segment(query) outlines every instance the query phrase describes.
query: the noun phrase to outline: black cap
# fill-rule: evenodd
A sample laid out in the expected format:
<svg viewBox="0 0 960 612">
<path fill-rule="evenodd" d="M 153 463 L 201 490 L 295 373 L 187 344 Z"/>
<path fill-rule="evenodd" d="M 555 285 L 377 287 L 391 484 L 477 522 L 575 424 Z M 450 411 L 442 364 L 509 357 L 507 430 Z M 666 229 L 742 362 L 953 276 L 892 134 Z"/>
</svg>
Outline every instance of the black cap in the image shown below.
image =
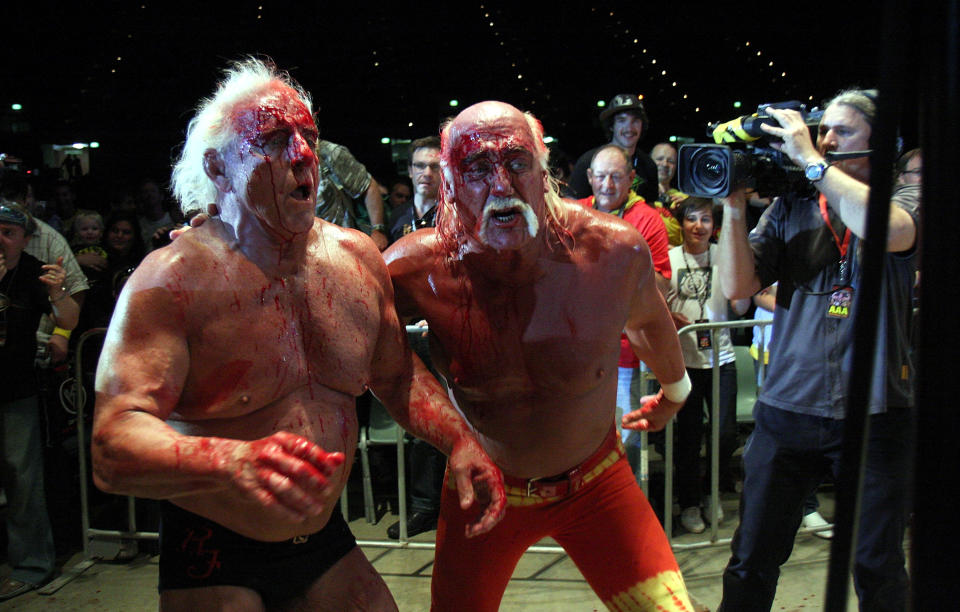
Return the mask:
<svg viewBox="0 0 960 612">
<path fill-rule="evenodd" d="M 635 110 L 646 122 L 646 115 L 644 107 L 639 96 L 635 94 L 617 94 L 600 114 L 599 118 L 601 122 L 605 122 L 611 117 L 619 112 Z"/>
</svg>

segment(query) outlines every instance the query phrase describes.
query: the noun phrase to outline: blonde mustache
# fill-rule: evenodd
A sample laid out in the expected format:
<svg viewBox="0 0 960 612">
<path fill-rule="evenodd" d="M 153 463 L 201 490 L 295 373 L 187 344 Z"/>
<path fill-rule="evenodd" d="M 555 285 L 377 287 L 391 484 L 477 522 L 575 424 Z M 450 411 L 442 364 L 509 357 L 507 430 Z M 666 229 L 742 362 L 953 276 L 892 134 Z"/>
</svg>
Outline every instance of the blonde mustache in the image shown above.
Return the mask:
<svg viewBox="0 0 960 612">
<path fill-rule="evenodd" d="M 510 198 L 495 196 L 488 199 L 487 203 L 483 211 L 481 229 L 479 235 L 482 241 L 487 242 L 486 234 L 490 225 L 489 222 L 492 216 L 498 212 L 513 209 L 517 209 L 524 219 L 526 223 L 528 232 L 531 237 L 535 237 L 539 230 L 539 221 L 535 213 L 529 204 L 518 198 Z"/>
</svg>

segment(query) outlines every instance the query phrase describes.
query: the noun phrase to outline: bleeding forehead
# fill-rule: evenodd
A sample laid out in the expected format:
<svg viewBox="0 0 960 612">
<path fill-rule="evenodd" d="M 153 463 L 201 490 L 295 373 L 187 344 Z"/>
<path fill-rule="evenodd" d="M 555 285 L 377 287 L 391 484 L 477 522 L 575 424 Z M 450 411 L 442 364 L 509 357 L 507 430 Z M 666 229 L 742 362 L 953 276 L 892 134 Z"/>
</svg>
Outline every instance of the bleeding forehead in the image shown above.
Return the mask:
<svg viewBox="0 0 960 612">
<path fill-rule="evenodd" d="M 501 104 L 481 104 L 465 111 L 451 127 L 453 160 L 460 161 L 487 152 L 494 154 L 512 150 L 525 150 L 533 154 L 535 150 L 534 140 L 524 116 L 514 108 Z"/>
<path fill-rule="evenodd" d="M 231 119 L 240 135 L 246 139 L 255 138 L 281 127 L 316 127 L 308 109 L 296 92 L 288 87 L 277 84 L 269 88 L 249 102 L 238 104 L 231 114 Z"/>
</svg>

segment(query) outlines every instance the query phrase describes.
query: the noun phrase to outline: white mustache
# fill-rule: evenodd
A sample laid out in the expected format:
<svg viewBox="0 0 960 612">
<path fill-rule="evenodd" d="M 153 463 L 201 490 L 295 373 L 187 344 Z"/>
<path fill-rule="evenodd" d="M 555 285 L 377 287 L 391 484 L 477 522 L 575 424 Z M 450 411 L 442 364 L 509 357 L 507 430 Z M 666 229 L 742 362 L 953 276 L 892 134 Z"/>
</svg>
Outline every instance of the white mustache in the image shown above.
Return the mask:
<svg viewBox="0 0 960 612">
<path fill-rule="evenodd" d="M 480 233 L 480 238 L 486 243 L 486 234 L 490 219 L 495 213 L 506 210 L 517 209 L 524 218 L 529 233 L 531 237 L 536 237 L 539 229 L 539 221 L 530 205 L 518 198 L 509 198 L 497 196 L 493 196 L 488 199 L 483 211 L 482 222 Z"/>
</svg>

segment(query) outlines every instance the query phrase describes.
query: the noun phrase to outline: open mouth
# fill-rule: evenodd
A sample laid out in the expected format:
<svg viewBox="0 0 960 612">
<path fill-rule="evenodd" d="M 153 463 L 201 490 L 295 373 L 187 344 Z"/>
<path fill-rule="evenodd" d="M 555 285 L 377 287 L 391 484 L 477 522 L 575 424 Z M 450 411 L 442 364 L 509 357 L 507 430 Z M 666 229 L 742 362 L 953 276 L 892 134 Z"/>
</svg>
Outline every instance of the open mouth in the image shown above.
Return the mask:
<svg viewBox="0 0 960 612">
<path fill-rule="evenodd" d="M 514 208 L 506 210 L 498 210 L 492 214 L 492 218 L 499 223 L 508 223 L 514 220 L 517 216 L 521 214 L 519 209 Z"/>
<path fill-rule="evenodd" d="M 306 200 L 310 198 L 311 194 L 311 188 L 307 185 L 301 185 L 292 191 L 291 194 L 295 199 Z"/>
</svg>

